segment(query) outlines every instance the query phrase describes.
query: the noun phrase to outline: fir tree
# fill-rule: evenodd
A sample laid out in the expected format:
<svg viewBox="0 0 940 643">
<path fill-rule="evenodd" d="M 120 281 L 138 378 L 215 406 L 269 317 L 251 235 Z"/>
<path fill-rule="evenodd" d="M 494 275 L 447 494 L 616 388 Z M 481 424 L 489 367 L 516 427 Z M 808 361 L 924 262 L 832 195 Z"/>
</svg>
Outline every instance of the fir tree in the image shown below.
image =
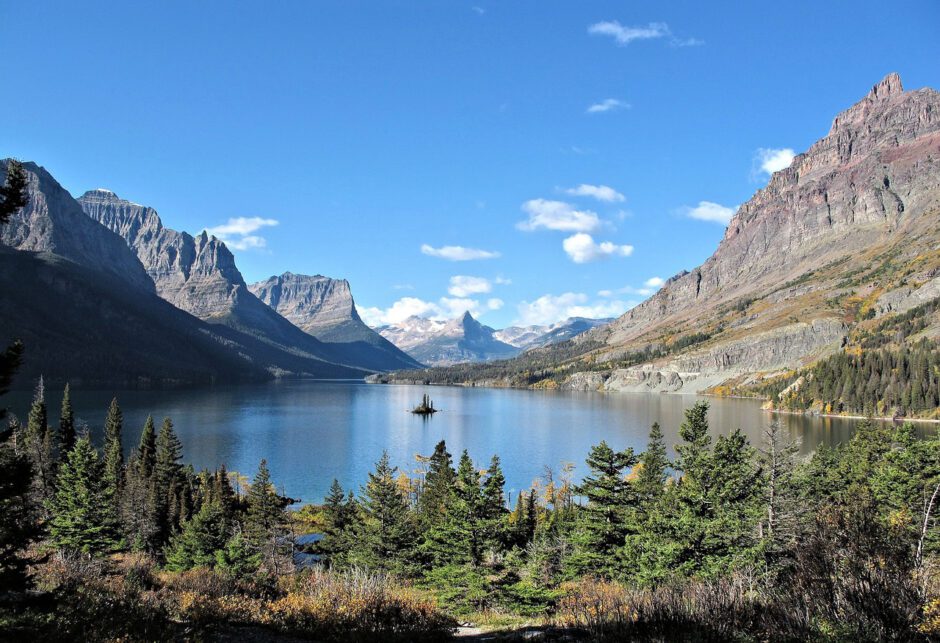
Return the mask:
<svg viewBox="0 0 940 643">
<path fill-rule="evenodd" d="M 451 455 L 447 450 L 445 441 L 441 440 L 435 447 L 434 453 L 428 458 L 429 465 L 422 489 L 417 502 L 417 512 L 419 521 L 423 529 L 427 529 L 432 526 L 439 523 L 443 518 L 448 500 L 452 492 L 456 477 Z"/>
<path fill-rule="evenodd" d="M 266 460 L 261 460 L 258 471 L 249 489 L 247 498 L 248 508 L 245 524 L 247 535 L 255 550 L 259 552 L 265 565 L 275 573 L 279 573 L 284 567 L 284 557 L 291 552 L 285 540 L 286 530 L 285 501 L 276 493 L 272 483 Z"/>
<path fill-rule="evenodd" d="M 179 526 L 181 517 L 180 502 L 183 480 L 181 460 L 183 447 L 175 433 L 171 419 L 165 418 L 156 440 L 155 462 L 153 472 L 153 481 L 154 503 L 157 510 L 158 542 L 165 543 L 174 529 Z"/>
<path fill-rule="evenodd" d="M 251 577 L 261 564 L 261 556 L 252 548 L 250 543 L 241 530 L 236 530 L 234 534 L 229 538 L 224 547 L 215 552 L 215 563 L 216 569 L 232 577 L 240 579 Z"/>
<path fill-rule="evenodd" d="M 108 485 L 115 500 L 115 516 L 120 502 L 124 479 L 124 469 L 122 440 L 123 416 L 116 398 L 111 402 L 105 423 L 104 432 L 104 475 L 106 484 Z"/>
<path fill-rule="evenodd" d="M 116 545 L 114 524 L 109 510 L 111 500 L 103 480 L 103 466 L 99 455 L 92 445 L 88 436 L 84 435 L 78 439 L 72 450 L 66 454 L 58 475 L 56 491 L 48 503 L 49 518 L 49 541 L 55 548 L 66 553 L 100 556 L 112 551 Z"/>
<path fill-rule="evenodd" d="M 27 561 L 21 554 L 39 534 L 37 510 L 31 494 L 33 471 L 29 458 L 15 451 L 12 439 L 12 430 L 0 436 L 0 518 L 0 588 L 0 592 L 21 589 L 28 583 L 26 573 Z"/>
<path fill-rule="evenodd" d="M 60 414 L 59 433 L 58 438 L 60 453 L 64 454 L 70 451 L 75 444 L 76 434 L 74 416 L 70 398 L 70 385 L 66 383 L 64 390 Z"/>
<path fill-rule="evenodd" d="M 637 505 L 636 493 L 626 479 L 626 470 L 637 462 L 631 448 L 621 452 L 614 451 L 603 441 L 598 445 L 593 447 L 586 461 L 591 472 L 577 488 L 575 492 L 587 499 L 587 505 L 583 508 L 574 539 L 575 551 L 571 560 L 572 567 L 580 573 L 588 573 L 611 577 L 616 576 L 618 571 L 616 561 L 619 552 L 633 528 L 631 512 Z"/>
<path fill-rule="evenodd" d="M 156 462 L 156 434 L 152 417 L 147 417 L 139 442 L 126 468 L 121 500 L 121 520 L 124 534 L 132 549 L 156 552 L 161 544 L 159 540 L 160 530 L 157 499 L 158 495 L 154 478 L 154 473 Z"/>
<path fill-rule="evenodd" d="M 190 519 L 184 522 L 181 531 L 172 538 L 166 552 L 167 568 L 173 571 L 182 571 L 196 567 L 211 567 L 216 564 L 217 552 L 225 548 L 230 536 L 230 526 L 226 521 L 224 512 L 217 502 L 205 502 L 199 512 Z"/>
<path fill-rule="evenodd" d="M 405 498 L 395 480 L 396 467 L 390 465 L 387 451 L 382 456 L 376 465 L 375 471 L 369 473 L 368 481 L 362 493 L 363 526 L 362 535 L 353 553 L 354 561 L 370 568 L 400 573 L 408 571 L 412 566 L 411 558 L 416 538 L 416 529 Z"/>
<path fill-rule="evenodd" d="M 51 431 L 49 427 L 43 379 L 40 377 L 28 416 L 27 427 L 23 435 L 24 449 L 30 459 L 35 473 L 34 484 L 35 492 L 39 500 L 44 504 L 52 497 L 54 486 L 55 465 L 53 455 Z"/>
<path fill-rule="evenodd" d="M 14 214 L 27 205 L 29 199 L 28 192 L 28 181 L 26 173 L 21 163 L 12 159 L 7 162 L 6 180 L 0 190 L 0 225 L 6 224 Z"/>
<path fill-rule="evenodd" d="M 639 466 L 633 486 L 638 497 L 639 508 L 644 515 L 653 509 L 664 493 L 667 475 L 666 471 L 669 465 L 663 433 L 658 423 L 654 423 L 651 427 L 647 449 L 639 458 Z"/>
<path fill-rule="evenodd" d="M 344 566 L 348 561 L 349 553 L 353 549 L 359 525 L 358 514 L 358 507 L 352 492 L 347 496 L 338 480 L 334 479 L 331 485 L 330 490 L 324 501 L 324 515 L 325 521 L 324 538 L 319 547 L 319 552 L 326 556 L 329 563 L 335 566 Z"/>
</svg>

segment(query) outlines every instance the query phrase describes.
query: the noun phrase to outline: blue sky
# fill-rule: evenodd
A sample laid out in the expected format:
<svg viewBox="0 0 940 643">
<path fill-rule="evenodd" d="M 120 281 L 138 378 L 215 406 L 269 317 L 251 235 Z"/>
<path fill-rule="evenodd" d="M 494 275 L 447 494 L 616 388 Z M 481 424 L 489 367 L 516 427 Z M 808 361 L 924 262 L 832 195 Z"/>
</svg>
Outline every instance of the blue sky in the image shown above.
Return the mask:
<svg viewBox="0 0 940 643">
<path fill-rule="evenodd" d="M 708 258 L 723 234 L 723 220 L 767 181 L 766 168 L 787 163 L 787 150 L 801 151 L 827 132 L 833 118 L 888 72 L 898 71 L 907 89 L 940 84 L 940 3 L 814 2 L 767 3 L 502 1 L 213 3 L 209 2 L 85 3 L 0 1 L 0 72 L 5 88 L 0 105 L 0 155 L 34 160 L 49 169 L 72 194 L 105 186 L 127 199 L 156 207 L 168 226 L 196 233 L 206 227 L 228 237 L 247 281 L 287 271 L 349 278 L 358 304 L 372 320 L 394 320 L 409 313 L 446 317 L 470 306 L 490 326 L 548 322 L 570 314 L 614 315 L 645 296 L 659 281 Z"/>
</svg>

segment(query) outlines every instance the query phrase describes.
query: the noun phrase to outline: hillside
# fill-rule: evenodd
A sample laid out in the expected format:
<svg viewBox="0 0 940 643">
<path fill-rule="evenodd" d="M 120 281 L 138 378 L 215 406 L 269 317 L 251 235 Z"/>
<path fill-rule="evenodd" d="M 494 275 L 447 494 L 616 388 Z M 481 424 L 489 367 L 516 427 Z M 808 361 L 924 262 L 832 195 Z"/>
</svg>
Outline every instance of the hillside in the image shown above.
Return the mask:
<svg viewBox="0 0 940 643">
<path fill-rule="evenodd" d="M 607 326 L 589 331 L 569 342 L 529 352 L 519 358 L 470 369 L 434 370 L 395 376 L 408 381 L 477 382 L 509 386 L 545 386 L 607 391 L 702 391 L 724 384 L 740 385 L 764 376 L 800 368 L 841 349 L 852 331 L 936 297 L 940 290 L 940 96 L 932 88 L 904 92 L 898 75 L 885 77 L 860 101 L 835 117 L 828 134 L 810 147 L 738 209 L 715 253 L 699 267 L 672 277 L 656 294 Z"/>
<path fill-rule="evenodd" d="M 342 346 L 328 345 L 293 325 L 251 293 L 235 263 L 234 256 L 222 241 L 203 232 L 196 236 L 166 228 L 155 209 L 122 199 L 109 190 L 99 189 L 86 192 L 78 201 L 87 216 L 121 237 L 136 254 L 156 288 L 156 293 L 175 306 L 211 324 L 226 326 L 250 336 L 271 347 L 271 360 L 279 354 L 291 354 L 290 364 L 283 361 L 276 363 L 279 369 L 297 374 L 314 371 L 330 373 L 323 363 L 336 363 L 335 376 L 340 377 L 358 369 L 362 375 L 380 369 L 371 363 L 364 363 L 355 352 L 345 352 Z"/>
<path fill-rule="evenodd" d="M 327 344 L 333 344 L 357 364 L 379 371 L 418 367 L 419 363 L 366 325 L 359 317 L 348 281 L 316 275 L 301 275 L 288 272 L 250 285 L 249 290 L 263 302 L 300 329 Z"/>
</svg>

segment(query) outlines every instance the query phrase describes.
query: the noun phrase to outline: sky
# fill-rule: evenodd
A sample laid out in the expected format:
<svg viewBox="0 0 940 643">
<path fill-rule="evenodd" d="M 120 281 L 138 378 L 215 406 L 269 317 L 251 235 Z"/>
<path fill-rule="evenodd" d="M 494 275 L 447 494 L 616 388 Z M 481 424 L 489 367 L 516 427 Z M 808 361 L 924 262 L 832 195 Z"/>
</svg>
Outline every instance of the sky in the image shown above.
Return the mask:
<svg viewBox="0 0 940 643">
<path fill-rule="evenodd" d="M 569 316 L 614 317 L 644 299 L 673 274 L 696 267 L 714 251 L 734 210 L 798 153 L 826 134 L 835 115 L 859 99 L 888 72 L 899 72 L 906 88 L 940 87 L 940 3 L 929 0 L 896 3 L 794 1 L 789 3 L 525 1 L 136 2 L 0 2 L 0 154 L 43 164 L 74 196 L 99 186 L 158 210 L 166 226 L 194 233 L 206 229 L 227 241 L 248 283 L 287 271 L 349 279 L 360 312 L 370 324 L 393 323 L 411 314 L 445 319 L 469 310 L 491 327 L 550 323 Z"/>
</svg>

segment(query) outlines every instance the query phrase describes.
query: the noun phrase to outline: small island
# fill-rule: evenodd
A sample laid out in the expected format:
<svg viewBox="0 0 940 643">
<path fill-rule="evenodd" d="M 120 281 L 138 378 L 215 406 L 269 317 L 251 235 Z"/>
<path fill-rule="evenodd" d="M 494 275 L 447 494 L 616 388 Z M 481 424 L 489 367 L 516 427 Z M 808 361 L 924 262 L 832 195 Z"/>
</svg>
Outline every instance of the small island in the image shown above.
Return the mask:
<svg viewBox="0 0 940 643">
<path fill-rule="evenodd" d="M 425 416 L 429 416 L 437 412 L 439 410 L 434 408 L 434 405 L 428 394 L 424 394 L 422 398 L 422 402 L 411 411 L 414 414 Z"/>
</svg>

